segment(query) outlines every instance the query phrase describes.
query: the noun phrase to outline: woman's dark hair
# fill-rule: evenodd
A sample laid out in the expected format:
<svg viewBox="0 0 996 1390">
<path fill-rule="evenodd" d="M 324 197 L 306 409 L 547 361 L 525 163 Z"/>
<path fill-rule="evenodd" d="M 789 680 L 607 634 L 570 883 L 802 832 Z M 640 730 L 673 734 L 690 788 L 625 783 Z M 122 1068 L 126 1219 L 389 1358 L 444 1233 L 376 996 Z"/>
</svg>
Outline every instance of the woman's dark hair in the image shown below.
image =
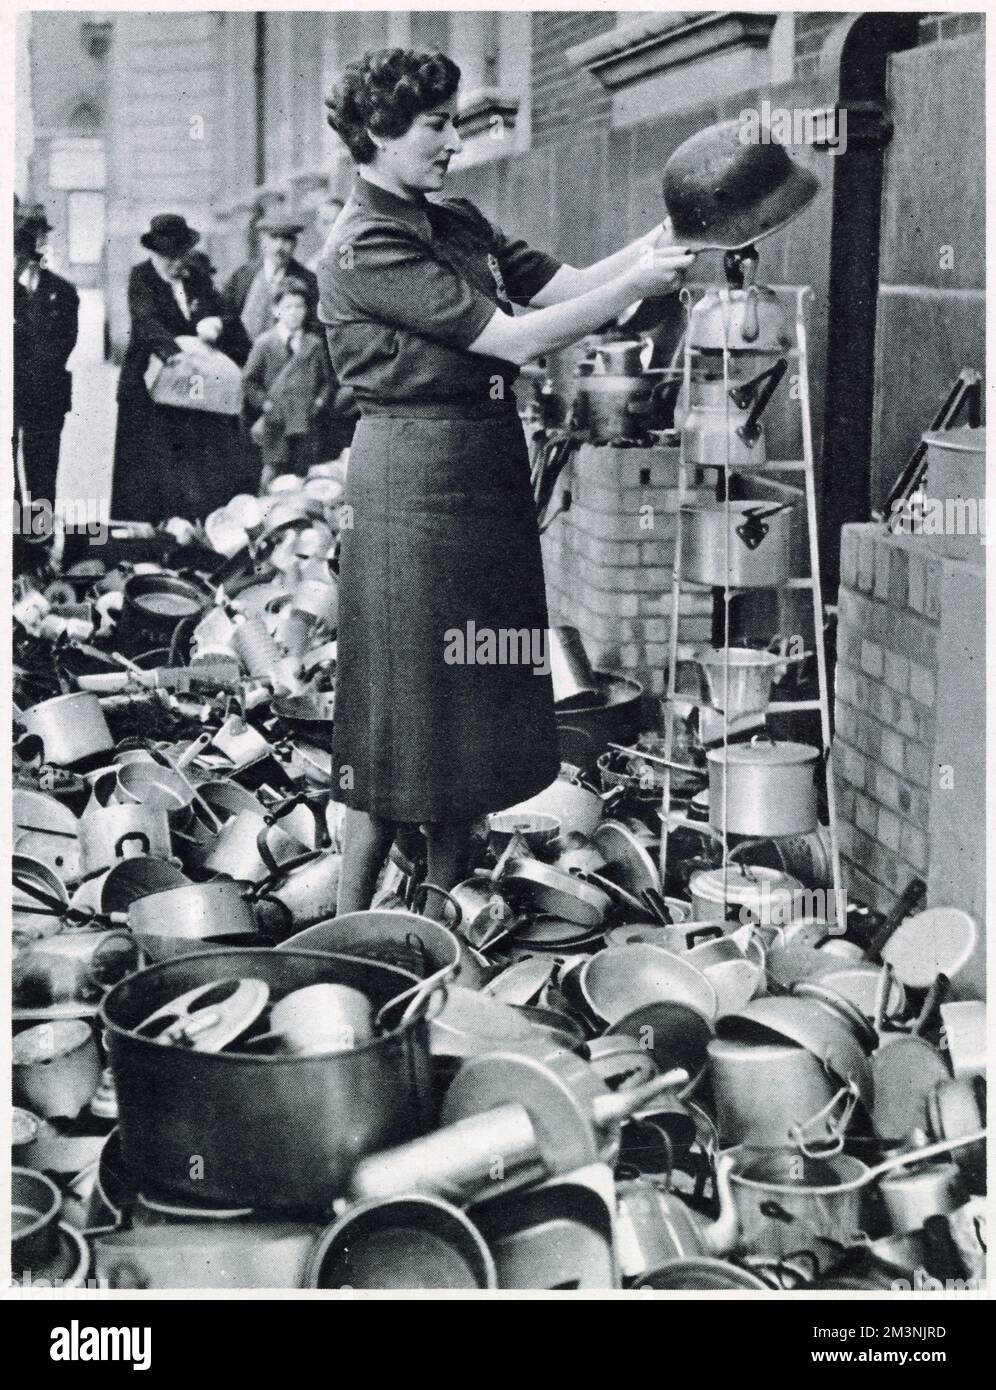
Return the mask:
<svg viewBox="0 0 996 1390">
<path fill-rule="evenodd" d="M 461 69 L 441 52 L 426 53 L 396 48 L 370 52 L 346 68 L 340 81 L 326 101 L 328 123 L 340 136 L 357 164 L 371 163 L 376 149 L 367 132 L 387 138 L 397 138 L 409 130 L 416 117 L 448 100 L 458 88 Z"/>
</svg>

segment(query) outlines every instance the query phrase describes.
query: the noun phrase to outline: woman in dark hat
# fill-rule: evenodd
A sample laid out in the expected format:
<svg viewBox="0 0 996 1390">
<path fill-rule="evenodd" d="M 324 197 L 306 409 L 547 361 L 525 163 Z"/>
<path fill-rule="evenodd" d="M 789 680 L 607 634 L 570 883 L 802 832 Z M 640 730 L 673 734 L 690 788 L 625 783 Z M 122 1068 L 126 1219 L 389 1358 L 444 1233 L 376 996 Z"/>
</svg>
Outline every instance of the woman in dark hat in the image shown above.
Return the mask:
<svg viewBox="0 0 996 1390">
<path fill-rule="evenodd" d="M 447 889 L 466 874 L 472 820 L 532 795 L 554 779 L 559 765 L 551 683 L 545 653 L 547 617 L 541 556 L 525 443 L 511 386 L 522 363 L 583 337 L 642 297 L 673 290 L 692 257 L 671 245 L 670 229 L 660 226 L 587 270 L 570 267 L 505 235 L 465 199 L 427 199 L 442 189 L 450 160 L 462 148 L 453 123 L 459 70 L 446 56 L 398 50 L 373 53 L 349 67 L 328 103 L 329 118 L 359 167 L 354 189 L 332 232 L 319 268 L 321 311 L 337 376 L 355 392 L 361 414 L 350 456 L 345 498 L 353 523 L 343 530 L 333 773 L 333 794 L 348 806 L 338 912 L 367 908 L 384 857 L 399 826 L 422 825 L 428 840 L 428 878 Z M 512 303 L 535 306 L 537 313 L 513 318 Z"/>
<path fill-rule="evenodd" d="M 248 484 L 237 417 L 154 404 L 143 379 L 153 356 L 167 363 L 180 353 L 177 337 L 194 335 L 219 348 L 240 365 L 249 349 L 240 325 L 223 311 L 221 299 L 204 269 L 186 260 L 200 236 L 179 214 L 156 215 L 140 240 L 150 256 L 130 271 L 128 290 L 131 332 L 118 384 L 118 413 L 115 444 L 112 511 L 114 519 L 157 522 L 174 515 L 195 519 L 202 518 Z"/>
</svg>

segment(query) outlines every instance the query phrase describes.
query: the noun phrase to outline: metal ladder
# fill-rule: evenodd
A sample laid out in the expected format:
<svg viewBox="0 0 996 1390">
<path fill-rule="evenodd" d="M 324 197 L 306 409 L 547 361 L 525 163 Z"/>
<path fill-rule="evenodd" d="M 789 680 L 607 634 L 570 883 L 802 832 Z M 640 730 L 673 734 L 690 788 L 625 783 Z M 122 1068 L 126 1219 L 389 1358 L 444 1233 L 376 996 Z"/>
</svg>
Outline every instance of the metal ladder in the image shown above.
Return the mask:
<svg viewBox="0 0 996 1390">
<path fill-rule="evenodd" d="M 813 294 L 810 286 L 766 286 L 777 295 L 794 298 L 795 345 L 779 353 L 797 367 L 803 459 L 766 461 L 758 474 L 803 474 L 811 575 L 794 577 L 771 588 L 805 590 L 811 593 L 819 692 L 818 699 L 770 702 L 769 709 L 780 713 L 819 709 L 821 721 L 822 750 L 825 773 L 834 902 L 839 914 L 844 908 L 836 821 L 835 792 L 830 757 L 831 741 L 830 704 L 823 630 L 823 612 L 809 382 L 807 337 L 803 303 Z M 672 826 L 702 831 L 703 825 L 676 815 L 671 810 L 671 770 L 701 772 L 674 762 L 674 747 L 681 596 L 684 591 L 701 593 L 704 586 L 681 578 L 683 554 L 683 509 L 689 494 L 688 471 L 695 466 L 686 459 L 686 432 L 682 429 L 678 468 L 678 493 L 665 716 L 660 854 L 661 883 L 666 881 L 669 833 Z M 724 647 L 729 648 L 730 606 L 732 596 L 745 591 L 730 587 L 727 525 L 724 602 Z M 692 358 L 697 355 L 687 330 L 684 336 L 684 399 L 691 403 Z M 724 387 L 729 390 L 731 355 L 727 340 L 722 354 Z M 727 462 L 722 466 L 724 506 L 729 503 L 729 475 L 738 470 Z M 724 884 L 730 861 L 725 824 L 725 804 L 722 838 Z M 729 746 L 729 716 L 723 711 L 723 754 Z M 689 318 L 692 295 L 686 290 L 683 295 Z M 842 916 L 837 929 L 843 931 Z"/>
</svg>

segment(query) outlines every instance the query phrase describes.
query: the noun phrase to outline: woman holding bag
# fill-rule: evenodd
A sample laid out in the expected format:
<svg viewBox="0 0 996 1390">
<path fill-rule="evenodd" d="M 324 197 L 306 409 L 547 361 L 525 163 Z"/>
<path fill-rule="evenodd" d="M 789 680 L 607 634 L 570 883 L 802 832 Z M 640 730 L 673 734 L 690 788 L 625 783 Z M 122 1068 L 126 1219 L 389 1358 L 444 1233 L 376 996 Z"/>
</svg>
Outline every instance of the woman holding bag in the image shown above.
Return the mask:
<svg viewBox="0 0 996 1390">
<path fill-rule="evenodd" d="M 343 531 L 333 773 L 333 794 L 347 805 L 339 914 L 368 907 L 383 859 L 399 828 L 418 824 L 428 836 L 428 879 L 448 889 L 466 874 L 471 824 L 480 815 L 524 800 L 554 779 L 559 765 L 549 662 L 534 660 L 548 624 L 541 556 L 525 442 L 511 387 L 522 363 L 580 339 L 642 297 L 674 290 L 693 257 L 670 243 L 670 229 L 661 225 L 588 269 L 573 268 L 506 235 L 463 198 L 428 199 L 443 188 L 450 160 L 462 148 L 454 123 L 459 70 L 445 55 L 395 49 L 370 54 L 348 68 L 328 103 L 329 119 L 357 162 L 357 183 L 328 240 L 317 274 L 333 366 L 342 385 L 353 389 L 361 414 L 350 456 L 345 498 L 353 524 Z M 470 623 L 477 634 L 492 634 L 491 656 L 459 648 Z M 508 659 L 514 645 L 503 634 L 519 634 L 518 659 Z M 513 302 L 537 312 L 514 318 Z"/>
<path fill-rule="evenodd" d="M 144 380 L 153 357 L 166 364 L 180 353 L 179 337 L 196 336 L 241 365 L 250 347 L 242 326 L 223 313 L 221 298 L 204 267 L 186 261 L 199 236 L 179 214 L 156 215 L 140 240 L 150 255 L 129 273 L 128 295 L 131 330 L 118 384 L 112 503 L 114 519 L 158 522 L 175 515 L 200 520 L 242 488 L 244 464 L 237 416 L 154 404 Z"/>
</svg>

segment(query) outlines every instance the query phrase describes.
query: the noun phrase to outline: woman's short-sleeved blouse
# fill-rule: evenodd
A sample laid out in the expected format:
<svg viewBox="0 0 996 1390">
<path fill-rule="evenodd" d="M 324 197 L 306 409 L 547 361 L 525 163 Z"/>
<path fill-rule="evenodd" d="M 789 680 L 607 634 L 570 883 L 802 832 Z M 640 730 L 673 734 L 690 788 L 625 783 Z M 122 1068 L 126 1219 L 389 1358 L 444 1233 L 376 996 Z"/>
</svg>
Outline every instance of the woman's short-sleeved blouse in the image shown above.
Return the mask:
<svg viewBox="0 0 996 1390">
<path fill-rule="evenodd" d="M 326 325 L 331 359 L 341 385 L 352 387 L 362 410 L 419 404 L 460 403 L 463 408 L 507 396 L 519 370 L 513 363 L 467 352 L 498 308 L 511 315 L 512 303 L 527 304 L 561 267 L 557 260 L 501 233 L 469 201 L 459 198 L 411 202 L 361 178 L 333 227 L 319 263 L 320 317 Z"/>
</svg>

